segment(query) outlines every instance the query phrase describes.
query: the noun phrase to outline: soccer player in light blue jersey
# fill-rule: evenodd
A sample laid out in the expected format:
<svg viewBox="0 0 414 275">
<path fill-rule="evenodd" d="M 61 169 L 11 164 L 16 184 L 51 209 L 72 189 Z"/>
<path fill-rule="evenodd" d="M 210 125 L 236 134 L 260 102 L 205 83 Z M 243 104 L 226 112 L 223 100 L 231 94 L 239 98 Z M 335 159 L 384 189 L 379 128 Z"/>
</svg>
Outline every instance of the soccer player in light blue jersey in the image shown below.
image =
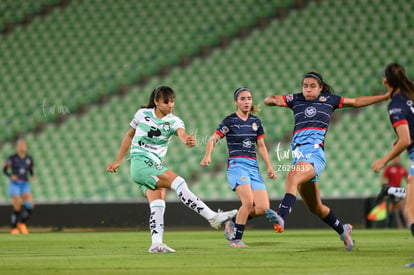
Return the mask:
<svg viewBox="0 0 414 275">
<path fill-rule="evenodd" d="M 230 188 L 237 194 L 240 199 L 242 204 L 236 217 L 226 222 L 225 231 L 226 238 L 230 241 L 229 247 L 248 247 L 242 240 L 242 238 L 248 217 L 255 217 L 264 215 L 270 204 L 266 187 L 260 174 L 256 153 L 256 146 L 259 154 L 264 161 L 267 167 L 267 176 L 272 179 L 276 179 L 276 175 L 272 167 L 264 140 L 265 135 L 262 123 L 260 119 L 251 113 L 258 113 L 258 108 L 252 104 L 253 100 L 252 95 L 250 90 L 246 88 L 239 88 L 233 93 L 234 102 L 237 107 L 236 112 L 228 116 L 222 121 L 213 135 L 209 140 L 206 146 L 206 152 L 204 157 L 200 164 L 203 167 L 208 167 L 211 162 L 211 154 L 216 143 L 222 138 L 226 137 L 229 154 L 227 172 Z"/>
<path fill-rule="evenodd" d="M 304 75 L 302 81 L 302 93 L 286 95 L 276 95 L 268 96 L 264 101 L 265 105 L 272 106 L 288 107 L 293 111 L 295 124 L 291 146 L 293 154 L 292 168 L 287 175 L 286 184 L 286 192 L 279 207 L 277 213 L 269 209 L 266 214 L 270 221 L 274 222 L 274 228 L 276 232 L 283 232 L 286 218 L 291 211 L 296 199 L 296 193 L 299 192 L 308 209 L 337 232 L 344 244 L 346 250 L 352 250 L 354 244 L 351 237 L 352 229 L 350 224 L 342 224 L 332 210 L 321 201 L 318 183 L 318 177 L 325 167 L 324 142 L 332 114 L 335 109 L 345 107 L 361 107 L 387 100 L 390 96 L 390 92 L 383 95 L 367 96 L 352 98 L 346 98 L 332 94 L 333 90 L 323 79 L 321 75 L 315 72 L 309 72 Z"/>
<path fill-rule="evenodd" d="M 116 160 L 107 167 L 108 172 L 115 173 L 129 148 L 131 156 L 130 174 L 135 183 L 139 186 L 144 193 L 149 203 L 150 209 L 150 219 L 149 224 L 152 240 L 152 244 L 149 249 L 150 253 L 176 252 L 163 243 L 165 202 L 166 196 L 166 189 L 174 190 L 182 203 L 206 219 L 214 229 L 218 229 L 224 223 L 236 215 L 238 210 L 223 212 L 214 212 L 189 189 L 185 180 L 163 165 L 163 161 L 167 152 L 169 141 L 173 135 L 177 135 L 181 142 L 188 147 L 193 147 L 196 143 L 195 137 L 191 134 L 186 133 L 183 121 L 172 113 L 174 107 L 175 93 L 170 87 L 160 86 L 151 93 L 149 103 L 138 110 L 130 123 L 130 128 L 124 137 Z"/>
</svg>

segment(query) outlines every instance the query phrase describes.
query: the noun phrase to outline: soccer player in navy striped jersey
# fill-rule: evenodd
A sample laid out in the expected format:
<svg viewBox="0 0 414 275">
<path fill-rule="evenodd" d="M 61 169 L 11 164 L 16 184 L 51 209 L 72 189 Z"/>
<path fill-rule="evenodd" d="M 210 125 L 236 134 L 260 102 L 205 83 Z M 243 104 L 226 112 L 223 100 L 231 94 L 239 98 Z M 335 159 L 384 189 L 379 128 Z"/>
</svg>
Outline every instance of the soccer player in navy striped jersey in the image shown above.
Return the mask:
<svg viewBox="0 0 414 275">
<path fill-rule="evenodd" d="M 410 227 L 411 232 L 414 237 L 414 149 L 414 83 L 408 79 L 404 69 L 400 64 L 393 63 L 386 66 L 384 73 L 383 83 L 388 92 L 391 94 L 392 99 L 388 107 L 389 117 L 395 132 L 397 136 L 397 140 L 390 151 L 383 157 L 372 164 L 372 168 L 375 172 L 379 172 L 386 164 L 405 150 L 406 150 L 412 163 L 409 170 L 406 190 L 406 201 L 404 211 L 405 216 Z M 414 262 L 406 266 L 409 267 L 414 267 Z"/>
<path fill-rule="evenodd" d="M 353 246 L 353 242 L 351 237 L 352 227 L 350 224 L 342 224 L 332 210 L 321 201 L 318 183 L 318 177 L 325 167 L 324 142 L 332 113 L 335 109 L 345 107 L 362 107 L 389 99 L 389 94 L 370 96 L 363 96 L 355 98 L 346 98 L 339 96 L 333 94 L 333 89 L 325 82 L 320 74 L 314 72 L 310 72 L 305 74 L 302 80 L 302 93 L 286 95 L 276 95 L 268 96 L 264 101 L 265 105 L 272 106 L 288 107 L 293 110 L 295 123 L 291 148 L 293 155 L 292 167 L 287 176 L 286 181 L 286 192 L 279 207 L 277 213 L 269 209 L 266 214 L 270 221 L 274 222 L 274 227 L 276 232 L 283 232 L 286 218 L 289 215 L 296 200 L 296 194 L 298 191 L 309 210 L 320 218 L 337 232 L 344 244 L 346 250 L 352 250 Z"/>
<path fill-rule="evenodd" d="M 12 201 L 13 207 L 13 212 L 11 216 L 11 234 L 29 234 L 26 224 L 32 213 L 34 207 L 32 194 L 29 182 L 29 173 L 32 178 L 32 180 L 35 179 L 34 172 L 34 165 L 32 157 L 27 154 L 28 147 L 26 142 L 22 139 L 19 139 L 16 144 L 16 153 L 8 157 L 3 169 L 3 173 L 9 178 L 9 184 L 8 193 Z"/>
<path fill-rule="evenodd" d="M 115 173 L 129 148 L 131 155 L 131 166 L 130 171 L 132 179 L 141 189 L 149 202 L 150 210 L 150 218 L 149 225 L 151 234 L 152 244 L 148 251 L 152 253 L 166 253 L 176 251 L 163 243 L 165 202 L 166 198 L 166 189 L 174 190 L 182 203 L 206 219 L 214 229 L 218 229 L 223 223 L 237 215 L 237 210 L 222 212 L 213 211 L 200 199 L 190 191 L 185 180 L 163 165 L 169 142 L 173 135 L 177 135 L 181 142 L 191 149 L 196 143 L 196 138 L 191 134 L 186 133 L 184 123 L 179 117 L 173 114 L 175 94 L 171 87 L 161 86 L 151 92 L 149 103 L 138 110 L 130 123 L 130 128 L 124 137 L 116 160 L 107 167 L 108 172 Z"/>
<path fill-rule="evenodd" d="M 251 114 L 259 111 L 257 106 L 253 106 L 252 101 L 253 101 L 251 91 L 246 88 L 239 88 L 233 93 L 234 102 L 237 107 L 236 112 L 228 116 L 222 121 L 213 135 L 209 140 L 206 146 L 206 152 L 204 157 L 200 164 L 203 168 L 209 166 L 211 162 L 211 154 L 215 145 L 221 138 L 226 137 L 229 153 L 227 174 L 231 189 L 236 192 L 242 204 L 236 217 L 226 222 L 225 231 L 226 238 L 230 241 L 229 247 L 248 247 L 242 241 L 244 230 L 248 217 L 255 217 L 265 215 L 265 210 L 269 209 L 269 200 L 267 191 L 259 170 L 258 162 L 256 156 L 256 143 L 257 145 L 257 150 L 267 166 L 267 176 L 272 179 L 276 179 L 276 175 L 272 167 L 264 140 L 265 135 L 262 123 L 258 117 Z"/>
</svg>

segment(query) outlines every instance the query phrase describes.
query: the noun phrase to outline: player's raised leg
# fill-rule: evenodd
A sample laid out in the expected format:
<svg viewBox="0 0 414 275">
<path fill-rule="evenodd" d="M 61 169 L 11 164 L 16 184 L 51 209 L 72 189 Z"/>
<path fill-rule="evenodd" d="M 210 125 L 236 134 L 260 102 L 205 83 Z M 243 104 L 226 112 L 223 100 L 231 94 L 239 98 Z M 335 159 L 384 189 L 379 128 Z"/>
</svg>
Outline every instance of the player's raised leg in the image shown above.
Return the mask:
<svg viewBox="0 0 414 275">
<path fill-rule="evenodd" d="M 170 170 L 166 170 L 162 175 L 158 176 L 159 180 L 157 184 L 157 188 L 166 188 L 174 190 L 182 203 L 186 206 L 194 211 L 199 214 L 207 220 L 213 228 L 218 229 L 227 221 L 231 219 L 236 216 L 238 210 L 233 210 L 224 212 L 220 211 L 216 212 L 212 210 L 188 188 L 188 186 L 185 180 Z"/>
</svg>

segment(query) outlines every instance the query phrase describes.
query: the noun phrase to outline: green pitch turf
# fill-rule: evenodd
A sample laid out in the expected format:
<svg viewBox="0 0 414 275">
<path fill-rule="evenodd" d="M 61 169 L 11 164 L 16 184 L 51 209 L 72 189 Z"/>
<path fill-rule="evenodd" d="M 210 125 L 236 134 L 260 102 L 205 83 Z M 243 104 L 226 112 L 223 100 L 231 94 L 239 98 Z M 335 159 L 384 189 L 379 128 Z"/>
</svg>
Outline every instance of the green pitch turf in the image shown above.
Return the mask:
<svg viewBox="0 0 414 275">
<path fill-rule="evenodd" d="M 244 241 L 251 247 L 243 249 L 228 247 L 221 231 L 166 231 L 164 241 L 178 252 L 173 254 L 149 254 L 147 251 L 150 244 L 148 232 L 111 232 L 59 233 L 32 233 L 28 235 L 10 235 L 6 233 L 0 233 L 0 274 L 170 274 L 339 274 L 414 274 L 414 268 L 404 268 L 405 263 L 414 261 L 414 241 L 408 230 L 354 230 L 355 249 L 351 252 L 345 251 L 335 232 L 328 230 L 288 230 L 279 235 L 269 230 L 246 230 Z"/>
</svg>

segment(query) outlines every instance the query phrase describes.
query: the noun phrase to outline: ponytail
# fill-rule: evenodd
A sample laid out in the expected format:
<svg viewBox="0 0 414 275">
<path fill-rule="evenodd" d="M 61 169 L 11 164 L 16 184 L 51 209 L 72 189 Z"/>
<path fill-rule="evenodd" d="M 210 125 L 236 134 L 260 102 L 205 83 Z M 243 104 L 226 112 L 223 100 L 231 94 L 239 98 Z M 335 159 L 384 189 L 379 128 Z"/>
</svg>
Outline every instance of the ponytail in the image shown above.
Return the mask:
<svg viewBox="0 0 414 275">
<path fill-rule="evenodd" d="M 250 108 L 250 113 L 252 114 L 256 114 L 260 113 L 261 109 L 260 111 L 260 106 L 259 104 L 257 105 L 252 105 L 251 110 Z"/>
<path fill-rule="evenodd" d="M 391 97 L 393 96 L 395 92 L 399 89 L 405 96 L 414 101 L 414 83 L 408 79 L 408 78 L 403 67 L 400 65 L 396 63 L 392 63 L 392 64 L 387 65 L 384 71 L 384 75 L 389 85 L 392 89 L 391 93 Z"/>
</svg>

